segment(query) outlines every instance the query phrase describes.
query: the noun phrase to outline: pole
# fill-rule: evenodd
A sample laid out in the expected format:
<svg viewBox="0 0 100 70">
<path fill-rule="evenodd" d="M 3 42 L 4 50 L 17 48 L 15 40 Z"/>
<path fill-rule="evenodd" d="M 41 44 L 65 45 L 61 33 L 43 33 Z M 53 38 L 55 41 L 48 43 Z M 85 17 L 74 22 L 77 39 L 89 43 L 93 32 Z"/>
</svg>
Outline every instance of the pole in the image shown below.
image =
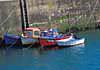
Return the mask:
<svg viewBox="0 0 100 70">
<path fill-rule="evenodd" d="M 24 21 L 24 17 L 22 4 L 22 0 L 19 0 L 20 4 L 20 8 L 21 16 L 22 28 L 22 32 L 24 32 L 25 28 L 25 27 L 24 23 L 25 25 Z"/>
<path fill-rule="evenodd" d="M 26 24 L 26 28 L 30 27 L 29 26 L 28 22 L 28 18 L 27 9 L 26 0 L 23 0 L 24 6 L 24 15 Z"/>
</svg>

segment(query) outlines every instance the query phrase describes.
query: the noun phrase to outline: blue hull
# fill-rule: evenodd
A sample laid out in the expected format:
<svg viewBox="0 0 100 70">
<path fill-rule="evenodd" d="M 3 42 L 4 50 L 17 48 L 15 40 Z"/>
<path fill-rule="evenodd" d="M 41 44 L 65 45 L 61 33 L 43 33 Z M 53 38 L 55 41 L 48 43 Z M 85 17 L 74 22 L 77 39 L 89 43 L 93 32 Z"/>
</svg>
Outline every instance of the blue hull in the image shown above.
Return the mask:
<svg viewBox="0 0 100 70">
<path fill-rule="evenodd" d="M 4 34 L 4 41 L 6 45 L 20 45 L 21 43 L 21 41 L 20 36 L 15 35 L 11 34 Z"/>
</svg>

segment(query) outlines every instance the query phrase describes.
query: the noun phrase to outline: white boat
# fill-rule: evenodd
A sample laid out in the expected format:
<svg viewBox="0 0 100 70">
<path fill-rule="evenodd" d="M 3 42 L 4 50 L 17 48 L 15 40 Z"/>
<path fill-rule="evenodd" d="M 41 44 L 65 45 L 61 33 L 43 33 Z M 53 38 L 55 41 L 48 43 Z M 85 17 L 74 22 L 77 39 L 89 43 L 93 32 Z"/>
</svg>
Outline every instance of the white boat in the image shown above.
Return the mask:
<svg viewBox="0 0 100 70">
<path fill-rule="evenodd" d="M 74 36 L 66 36 L 66 38 L 58 40 L 55 41 L 58 42 L 64 42 L 69 41 L 74 38 L 72 37 Z"/>
<path fill-rule="evenodd" d="M 72 46 L 82 44 L 85 42 L 85 38 L 77 39 L 73 38 L 68 41 L 63 40 L 61 41 L 57 41 L 57 45 L 60 46 Z"/>
</svg>

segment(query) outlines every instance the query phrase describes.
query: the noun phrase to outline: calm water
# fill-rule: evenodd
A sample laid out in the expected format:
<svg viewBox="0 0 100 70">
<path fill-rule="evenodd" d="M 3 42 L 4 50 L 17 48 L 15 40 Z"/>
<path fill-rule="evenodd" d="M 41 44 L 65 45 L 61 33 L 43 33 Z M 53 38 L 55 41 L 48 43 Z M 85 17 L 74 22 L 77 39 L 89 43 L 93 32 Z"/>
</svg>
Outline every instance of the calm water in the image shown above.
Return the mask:
<svg viewBox="0 0 100 70">
<path fill-rule="evenodd" d="M 1 49 L 0 52 L 0 70 L 90 70 L 88 69 L 93 70 L 100 70 L 100 43 L 99 45 L 100 41 L 100 32 L 88 32 L 90 33 L 85 33 L 81 34 L 81 36 L 86 38 L 86 42 L 85 45 L 81 45 L 68 48 L 65 48 L 57 50 L 52 50 L 40 51 L 37 49 L 27 49 L 29 48 L 21 49 Z"/>
</svg>

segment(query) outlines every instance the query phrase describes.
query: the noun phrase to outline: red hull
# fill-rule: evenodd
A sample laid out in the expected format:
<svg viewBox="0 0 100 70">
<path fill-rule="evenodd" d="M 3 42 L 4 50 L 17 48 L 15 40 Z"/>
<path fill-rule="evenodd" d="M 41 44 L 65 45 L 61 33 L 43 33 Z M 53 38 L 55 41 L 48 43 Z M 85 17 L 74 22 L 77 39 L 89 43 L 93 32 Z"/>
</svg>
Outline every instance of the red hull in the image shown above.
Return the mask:
<svg viewBox="0 0 100 70">
<path fill-rule="evenodd" d="M 44 39 L 40 39 L 40 45 L 43 46 L 49 46 L 56 45 L 56 44 L 55 40 Z"/>
<path fill-rule="evenodd" d="M 65 39 L 71 37 L 69 36 L 64 36 L 63 38 L 59 38 L 51 39 L 46 39 L 40 38 L 39 42 L 40 40 L 40 45 L 43 46 L 52 46 L 57 44 L 56 41 L 57 40 Z"/>
</svg>

